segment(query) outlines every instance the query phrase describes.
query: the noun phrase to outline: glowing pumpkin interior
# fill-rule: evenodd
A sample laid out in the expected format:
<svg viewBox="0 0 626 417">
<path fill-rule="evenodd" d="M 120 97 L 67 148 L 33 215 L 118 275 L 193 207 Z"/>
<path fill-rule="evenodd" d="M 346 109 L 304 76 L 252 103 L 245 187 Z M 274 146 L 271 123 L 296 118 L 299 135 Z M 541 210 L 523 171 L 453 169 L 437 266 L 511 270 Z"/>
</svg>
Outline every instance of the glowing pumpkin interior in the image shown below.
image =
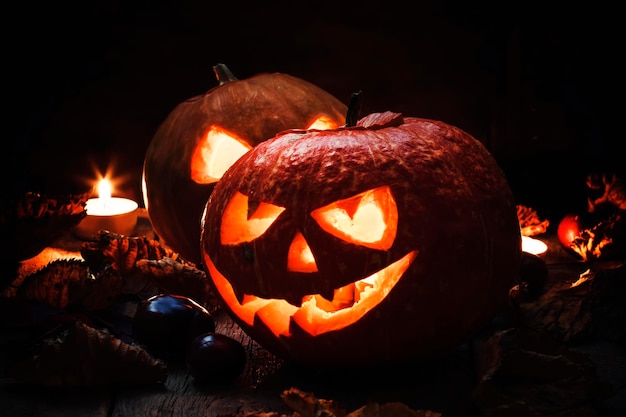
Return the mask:
<svg viewBox="0 0 626 417">
<path fill-rule="evenodd" d="M 200 184 L 210 184 L 219 181 L 227 169 L 239 158 L 252 148 L 247 140 L 214 124 L 208 130 L 205 136 L 198 143 L 193 152 L 190 165 L 190 176 L 193 181 Z M 329 129 L 334 129 L 340 126 L 328 116 L 322 115 L 318 117 L 306 127 L 307 130 L 314 129 L 322 130 Z"/>
<path fill-rule="evenodd" d="M 252 327 L 256 316 L 276 335 L 290 336 L 290 320 L 312 336 L 346 327 L 356 322 L 382 301 L 401 278 L 417 255 L 417 251 L 411 251 L 402 258 L 369 276 L 334 290 L 333 300 L 328 300 L 318 294 L 306 295 L 298 307 L 284 300 L 260 298 L 252 294 L 247 294 L 238 299 L 228 279 L 220 273 L 210 259 L 206 259 L 207 267 L 216 287 L 232 312 Z M 313 210 L 310 215 L 324 231 L 346 242 L 380 250 L 387 250 L 392 247 L 397 232 L 398 214 L 395 200 L 389 186 L 382 186 Z M 220 240 L 222 245 L 237 245 L 253 241 L 264 234 L 277 218 L 284 212 L 285 208 L 263 202 L 251 202 L 246 195 L 236 191 L 225 208 L 220 226 Z M 285 267 L 290 271 L 305 273 L 317 272 L 315 256 L 301 232 L 296 232 L 289 249 Z"/>
</svg>

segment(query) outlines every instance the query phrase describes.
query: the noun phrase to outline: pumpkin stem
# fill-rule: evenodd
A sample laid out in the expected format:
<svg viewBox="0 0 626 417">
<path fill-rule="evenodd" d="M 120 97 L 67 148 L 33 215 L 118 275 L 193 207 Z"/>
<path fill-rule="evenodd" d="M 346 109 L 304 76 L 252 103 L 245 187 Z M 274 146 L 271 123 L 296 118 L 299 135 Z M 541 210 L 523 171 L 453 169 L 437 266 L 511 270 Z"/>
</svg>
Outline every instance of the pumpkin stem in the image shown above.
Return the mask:
<svg viewBox="0 0 626 417">
<path fill-rule="evenodd" d="M 356 126 L 357 122 L 360 118 L 362 99 L 362 91 L 360 91 L 353 93 L 350 102 L 349 101 L 346 117 L 346 126 L 351 127 Z"/>
<path fill-rule="evenodd" d="M 238 80 L 226 65 L 221 63 L 216 64 L 213 68 L 216 78 L 220 86 L 228 82 L 234 81 Z"/>
</svg>

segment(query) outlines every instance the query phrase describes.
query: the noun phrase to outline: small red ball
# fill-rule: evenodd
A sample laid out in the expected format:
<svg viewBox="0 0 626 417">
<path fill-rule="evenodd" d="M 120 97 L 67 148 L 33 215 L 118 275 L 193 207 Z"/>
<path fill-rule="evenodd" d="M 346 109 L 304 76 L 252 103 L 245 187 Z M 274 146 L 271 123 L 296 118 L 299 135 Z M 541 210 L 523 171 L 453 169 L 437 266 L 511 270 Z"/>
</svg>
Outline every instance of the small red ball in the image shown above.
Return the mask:
<svg viewBox="0 0 626 417">
<path fill-rule="evenodd" d="M 557 229 L 557 236 L 559 241 L 564 248 L 571 251 L 571 245 L 575 238 L 581 234 L 584 229 L 583 222 L 581 216 L 577 214 L 573 213 L 567 213 L 560 222 Z"/>
</svg>

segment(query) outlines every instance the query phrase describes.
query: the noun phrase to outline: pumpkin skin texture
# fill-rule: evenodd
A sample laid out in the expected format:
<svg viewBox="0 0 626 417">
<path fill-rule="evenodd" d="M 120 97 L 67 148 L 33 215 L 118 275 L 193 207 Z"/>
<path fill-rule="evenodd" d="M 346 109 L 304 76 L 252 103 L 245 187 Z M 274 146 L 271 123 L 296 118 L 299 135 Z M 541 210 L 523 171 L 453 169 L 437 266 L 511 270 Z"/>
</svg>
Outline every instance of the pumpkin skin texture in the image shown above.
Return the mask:
<svg viewBox="0 0 626 417">
<path fill-rule="evenodd" d="M 208 199 L 202 223 L 201 242 L 205 267 L 233 319 L 262 346 L 289 361 L 312 366 L 351 367 L 383 366 L 420 360 L 458 345 L 487 323 L 506 303 L 509 291 L 519 275 L 521 260 L 521 237 L 514 198 L 502 171 L 483 145 L 466 132 L 440 121 L 404 117 L 396 112 L 374 113 L 360 120 L 356 126 L 323 131 L 288 131 L 262 143 L 230 167 Z M 307 261 L 297 263 L 297 253 L 308 255 Z"/>
<path fill-rule="evenodd" d="M 320 88 L 302 79 L 281 73 L 262 73 L 243 80 L 237 79 L 222 63 L 213 68 L 220 84 L 203 94 L 189 99 L 177 105 L 158 128 L 147 149 L 144 161 L 142 182 L 144 203 L 147 209 L 153 228 L 163 242 L 186 259 L 199 265 L 201 261 L 200 240 L 200 223 L 204 206 L 215 185 L 227 167 L 246 151 L 283 130 L 295 128 L 307 128 L 320 119 L 333 128 L 344 124 L 347 107 L 336 98 Z M 209 167 L 213 160 L 221 165 L 216 172 L 210 172 Z"/>
</svg>

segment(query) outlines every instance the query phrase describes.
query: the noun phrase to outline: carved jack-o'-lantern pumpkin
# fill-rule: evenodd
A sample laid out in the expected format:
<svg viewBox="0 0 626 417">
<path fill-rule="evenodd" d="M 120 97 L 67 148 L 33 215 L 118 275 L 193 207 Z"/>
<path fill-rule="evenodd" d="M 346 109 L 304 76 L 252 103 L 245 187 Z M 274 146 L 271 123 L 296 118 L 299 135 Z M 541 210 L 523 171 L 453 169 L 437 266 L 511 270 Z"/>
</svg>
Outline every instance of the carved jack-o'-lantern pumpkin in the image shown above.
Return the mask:
<svg viewBox="0 0 626 417">
<path fill-rule="evenodd" d="M 521 260 L 521 238 L 515 202 L 505 177 L 488 151 L 473 136 L 442 122 L 416 118 L 403 118 L 401 114 L 386 112 L 362 118 L 356 126 L 323 131 L 286 131 L 261 144 L 238 160 L 217 184 L 206 205 L 201 236 L 204 265 L 234 320 L 252 337 L 269 350 L 289 360 L 314 365 L 368 366 L 422 358 L 458 344 L 486 323 L 504 304 L 518 274 Z"/>
<path fill-rule="evenodd" d="M 347 107 L 332 95 L 306 81 L 289 75 L 277 73 L 263 73 L 240 81 L 221 63 L 213 68 L 220 84 L 205 93 L 180 103 L 159 126 L 146 152 L 143 170 L 143 197 L 153 228 L 166 245 L 190 261 L 200 264 L 200 221 L 205 204 L 216 183 L 228 167 L 242 155 L 262 141 L 272 137 L 282 130 L 297 128 L 333 128 L 344 124 Z"/>
</svg>

